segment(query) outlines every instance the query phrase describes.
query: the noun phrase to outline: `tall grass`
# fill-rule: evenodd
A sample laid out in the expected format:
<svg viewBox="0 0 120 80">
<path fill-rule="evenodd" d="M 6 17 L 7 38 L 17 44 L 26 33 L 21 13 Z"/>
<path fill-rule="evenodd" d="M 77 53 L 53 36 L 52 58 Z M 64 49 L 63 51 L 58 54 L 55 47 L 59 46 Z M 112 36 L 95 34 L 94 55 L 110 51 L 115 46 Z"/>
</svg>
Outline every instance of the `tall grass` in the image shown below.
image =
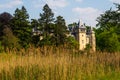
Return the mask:
<svg viewBox="0 0 120 80">
<path fill-rule="evenodd" d="M 75 50 L 69 50 L 65 48 L 59 47 L 61 48 L 51 47 L 44 47 L 42 48 L 31 48 L 27 50 L 19 50 L 21 51 L 14 50 L 3 53 L 0 54 L 0 80 L 119 80 L 120 78 L 120 53 L 111 53 L 103 52 L 105 53 L 100 52 L 92 53 L 82 53 L 78 52 Z"/>
</svg>

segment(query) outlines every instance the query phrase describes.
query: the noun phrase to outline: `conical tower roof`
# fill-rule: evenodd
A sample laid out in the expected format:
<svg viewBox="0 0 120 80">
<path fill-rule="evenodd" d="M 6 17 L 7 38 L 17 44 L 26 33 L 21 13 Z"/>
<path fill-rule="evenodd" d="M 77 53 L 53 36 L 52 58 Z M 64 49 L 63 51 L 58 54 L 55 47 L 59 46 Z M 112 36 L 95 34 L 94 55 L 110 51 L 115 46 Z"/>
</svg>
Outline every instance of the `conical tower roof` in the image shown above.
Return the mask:
<svg viewBox="0 0 120 80">
<path fill-rule="evenodd" d="M 84 24 L 80 19 L 78 23 L 78 28 L 86 28 Z"/>
</svg>

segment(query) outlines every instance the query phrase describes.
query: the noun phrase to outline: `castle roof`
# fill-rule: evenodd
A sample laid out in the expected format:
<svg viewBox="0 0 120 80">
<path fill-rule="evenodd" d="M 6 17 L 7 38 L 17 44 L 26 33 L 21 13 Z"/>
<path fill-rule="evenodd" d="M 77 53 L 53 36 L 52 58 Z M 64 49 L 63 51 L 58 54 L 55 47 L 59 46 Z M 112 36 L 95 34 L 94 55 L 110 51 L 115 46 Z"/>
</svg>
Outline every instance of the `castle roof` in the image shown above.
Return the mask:
<svg viewBox="0 0 120 80">
<path fill-rule="evenodd" d="M 77 28 L 82 28 L 86 29 L 85 24 L 83 24 L 81 20 L 79 20 Z"/>
</svg>

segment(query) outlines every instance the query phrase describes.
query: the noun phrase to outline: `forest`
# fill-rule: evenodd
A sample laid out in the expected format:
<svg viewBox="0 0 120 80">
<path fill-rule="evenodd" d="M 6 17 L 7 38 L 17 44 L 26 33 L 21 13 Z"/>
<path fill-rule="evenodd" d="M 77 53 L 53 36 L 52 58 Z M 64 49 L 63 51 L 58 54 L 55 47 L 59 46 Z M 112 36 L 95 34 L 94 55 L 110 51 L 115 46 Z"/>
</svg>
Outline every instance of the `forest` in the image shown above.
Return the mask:
<svg viewBox="0 0 120 80">
<path fill-rule="evenodd" d="M 43 7 L 43 13 L 40 13 L 40 18 L 38 19 L 33 19 L 29 20 L 29 14 L 28 14 L 26 9 L 23 5 L 21 9 L 16 8 L 15 13 L 14 12 L 13 16 L 9 13 L 8 12 L 4 12 L 0 14 L 0 46 L 1 51 L 3 50 L 16 48 L 17 49 L 25 48 L 26 49 L 30 47 L 30 46 L 39 47 L 47 45 L 57 46 L 61 45 L 68 44 L 70 43 L 69 39 L 74 39 L 69 37 L 69 38 L 65 35 L 70 32 L 67 29 L 66 23 L 64 18 L 62 16 L 58 16 L 55 18 L 54 19 L 54 14 L 47 4 Z M 39 33 L 38 35 L 33 35 L 33 29 Z M 43 38 L 42 40 L 38 39 L 40 38 L 41 35 Z"/>
</svg>

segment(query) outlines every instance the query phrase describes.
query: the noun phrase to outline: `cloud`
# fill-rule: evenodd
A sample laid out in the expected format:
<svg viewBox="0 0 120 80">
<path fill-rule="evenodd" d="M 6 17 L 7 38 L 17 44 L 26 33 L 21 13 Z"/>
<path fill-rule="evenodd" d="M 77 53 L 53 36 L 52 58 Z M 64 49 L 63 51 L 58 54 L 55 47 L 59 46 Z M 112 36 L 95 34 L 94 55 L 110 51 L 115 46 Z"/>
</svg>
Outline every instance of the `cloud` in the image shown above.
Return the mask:
<svg viewBox="0 0 120 80">
<path fill-rule="evenodd" d="M 94 26 L 95 26 L 97 22 L 96 23 L 96 19 L 102 12 L 97 9 L 90 7 L 85 8 L 75 7 L 77 8 L 73 8 L 72 10 L 76 15 L 77 13 L 77 18 L 79 18 L 83 20 L 83 23 L 84 21 L 87 25 Z"/>
<path fill-rule="evenodd" d="M 67 0 L 45 0 L 41 1 L 42 0 L 38 1 L 34 1 L 35 5 L 35 7 L 40 7 L 44 5 L 42 4 L 41 3 L 41 2 L 45 4 L 47 3 L 51 8 L 57 8 L 66 7 L 68 4 Z"/>
<path fill-rule="evenodd" d="M 120 3 L 120 0 L 110 0 L 111 2 L 116 3 Z"/>
<path fill-rule="evenodd" d="M 76 0 L 74 1 L 80 2 L 84 1 L 82 0 Z"/>
<path fill-rule="evenodd" d="M 67 6 L 68 2 L 65 0 L 47 0 L 47 3 L 52 7 L 63 7 Z"/>
<path fill-rule="evenodd" d="M 3 8 L 13 8 L 13 7 L 18 5 L 23 4 L 22 0 L 10 0 L 12 1 L 4 4 L 0 4 L 0 9 Z"/>
</svg>

